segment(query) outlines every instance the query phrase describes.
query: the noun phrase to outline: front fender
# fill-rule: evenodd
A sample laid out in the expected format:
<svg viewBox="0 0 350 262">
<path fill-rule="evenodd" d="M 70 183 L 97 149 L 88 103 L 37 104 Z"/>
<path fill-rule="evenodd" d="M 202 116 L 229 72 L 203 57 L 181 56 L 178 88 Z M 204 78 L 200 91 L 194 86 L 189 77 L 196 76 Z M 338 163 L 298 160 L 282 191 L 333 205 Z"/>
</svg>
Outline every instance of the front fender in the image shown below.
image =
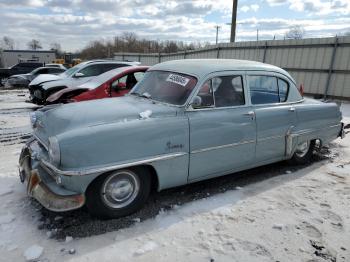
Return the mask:
<svg viewBox="0 0 350 262">
<path fill-rule="evenodd" d="M 61 134 L 57 136 L 60 145 L 61 155 L 61 170 L 70 170 L 89 169 L 99 167 L 108 166 L 114 164 L 129 162 L 139 159 L 143 159 L 161 155 L 179 152 L 189 153 L 189 127 L 187 118 L 183 116 L 169 117 L 151 118 L 144 120 L 130 120 L 126 119 L 116 122 L 75 129 Z"/>
</svg>

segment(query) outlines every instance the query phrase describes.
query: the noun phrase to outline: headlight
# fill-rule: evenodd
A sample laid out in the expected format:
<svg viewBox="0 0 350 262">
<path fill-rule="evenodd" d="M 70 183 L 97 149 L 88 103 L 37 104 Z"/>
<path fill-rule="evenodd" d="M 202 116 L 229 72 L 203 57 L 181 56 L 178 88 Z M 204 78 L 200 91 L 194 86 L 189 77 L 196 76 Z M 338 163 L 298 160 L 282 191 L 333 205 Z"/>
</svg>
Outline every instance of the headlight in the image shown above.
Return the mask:
<svg viewBox="0 0 350 262">
<path fill-rule="evenodd" d="M 49 156 L 50 162 L 58 166 L 60 163 L 60 151 L 58 139 L 55 137 L 50 137 L 49 140 L 49 147 L 48 145 L 49 152 Z"/>
<path fill-rule="evenodd" d="M 30 115 L 30 121 L 33 128 L 35 127 L 37 120 L 37 116 L 35 112 L 31 112 Z"/>
</svg>

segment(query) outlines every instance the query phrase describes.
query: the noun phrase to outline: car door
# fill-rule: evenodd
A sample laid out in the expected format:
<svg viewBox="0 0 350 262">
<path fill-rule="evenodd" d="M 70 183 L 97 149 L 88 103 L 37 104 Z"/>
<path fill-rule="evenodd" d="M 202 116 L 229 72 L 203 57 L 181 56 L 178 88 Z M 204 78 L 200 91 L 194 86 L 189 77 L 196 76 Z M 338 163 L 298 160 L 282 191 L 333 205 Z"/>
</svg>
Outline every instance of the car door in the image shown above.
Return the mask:
<svg viewBox="0 0 350 262">
<path fill-rule="evenodd" d="M 236 171 L 254 162 L 255 152 L 256 129 L 254 115 L 246 92 L 244 86 L 244 76 L 243 72 L 233 72 L 229 73 L 213 75 L 201 86 L 197 95 L 201 101 L 200 107 L 190 108 L 186 111 L 189 120 L 190 130 L 190 152 L 189 181 L 198 180 L 210 177 L 221 175 L 232 171 Z"/>
<path fill-rule="evenodd" d="M 247 74 L 247 82 L 249 86 L 250 95 L 255 114 L 257 130 L 256 159 L 257 163 L 272 162 L 285 158 L 286 152 L 286 138 L 288 131 L 292 129 L 297 123 L 297 118 L 294 105 L 287 102 L 289 85 L 287 81 L 282 79 L 273 73 L 251 72 Z"/>
</svg>

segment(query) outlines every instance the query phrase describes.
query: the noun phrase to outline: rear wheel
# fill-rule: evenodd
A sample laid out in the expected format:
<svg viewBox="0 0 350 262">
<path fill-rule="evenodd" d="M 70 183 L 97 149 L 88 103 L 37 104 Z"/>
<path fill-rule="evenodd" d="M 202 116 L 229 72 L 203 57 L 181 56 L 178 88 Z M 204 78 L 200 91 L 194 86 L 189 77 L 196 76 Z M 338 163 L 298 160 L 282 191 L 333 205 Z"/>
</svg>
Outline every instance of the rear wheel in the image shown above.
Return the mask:
<svg viewBox="0 0 350 262">
<path fill-rule="evenodd" d="M 150 192 L 151 186 L 151 177 L 149 171 L 145 168 L 139 167 L 137 168 L 118 170 L 107 175 L 103 175 L 97 178 L 88 188 L 86 192 L 86 205 L 92 215 L 102 218 L 116 218 L 128 215 L 133 213 L 140 209 L 145 202 L 146 202 Z"/>
<path fill-rule="evenodd" d="M 296 165 L 305 164 L 309 162 L 310 162 L 315 148 L 315 140 L 310 140 L 312 141 L 304 141 L 298 144 L 292 158 L 291 158 L 290 162 L 293 164 L 298 164 Z"/>
</svg>

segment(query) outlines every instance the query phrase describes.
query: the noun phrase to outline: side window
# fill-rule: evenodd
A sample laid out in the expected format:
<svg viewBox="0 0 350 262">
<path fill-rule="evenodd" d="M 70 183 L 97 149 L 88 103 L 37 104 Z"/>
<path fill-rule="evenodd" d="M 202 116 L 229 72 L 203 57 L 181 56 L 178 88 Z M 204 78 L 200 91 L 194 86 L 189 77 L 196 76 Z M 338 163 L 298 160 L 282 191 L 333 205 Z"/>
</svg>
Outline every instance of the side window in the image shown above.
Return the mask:
<svg viewBox="0 0 350 262">
<path fill-rule="evenodd" d="M 243 105 L 245 104 L 243 88 L 243 81 L 242 76 L 223 76 L 219 77 L 216 77 L 212 79 L 214 93 L 215 103 L 215 107 L 226 107 Z"/>
<path fill-rule="evenodd" d="M 40 70 L 36 73 L 39 74 L 48 74 L 48 69 L 46 68 L 44 68 Z"/>
<path fill-rule="evenodd" d="M 287 81 L 286 83 L 286 81 L 279 78 L 278 79 L 279 96 L 280 102 L 286 102 L 288 97 L 289 89 L 289 85 Z"/>
<path fill-rule="evenodd" d="M 64 71 L 65 70 L 63 70 L 59 68 L 52 68 L 48 69 L 49 73 L 53 74 L 58 73 L 60 73 Z"/>
<path fill-rule="evenodd" d="M 143 78 L 145 74 L 145 72 L 135 72 L 134 75 L 137 81 L 138 82 L 143 79 Z"/>
<path fill-rule="evenodd" d="M 78 72 L 84 74 L 83 78 L 84 77 L 88 77 L 100 75 L 102 72 L 102 65 L 97 64 L 95 65 L 88 66 Z"/>
<path fill-rule="evenodd" d="M 103 70 L 102 68 L 103 72 L 102 73 L 109 71 L 113 69 L 119 68 L 120 67 L 124 67 L 128 65 L 124 64 L 121 64 L 113 63 L 111 64 L 104 64 L 103 66 Z"/>
<path fill-rule="evenodd" d="M 251 100 L 252 104 L 258 104 L 277 103 L 280 101 L 279 97 L 277 81 L 277 78 L 273 76 L 249 76 L 249 85 L 251 97 Z"/>
<path fill-rule="evenodd" d="M 128 75 L 124 76 L 114 81 L 113 81 L 111 85 L 113 89 L 125 89 L 126 87 L 126 81 L 128 76 L 126 76 Z"/>
<path fill-rule="evenodd" d="M 201 88 L 198 95 L 202 100 L 202 107 L 210 107 L 215 105 L 215 107 L 227 107 L 243 105 L 245 104 L 243 85 L 243 80 L 242 76 L 236 76 L 225 76 L 215 77 L 207 81 Z"/>
</svg>

